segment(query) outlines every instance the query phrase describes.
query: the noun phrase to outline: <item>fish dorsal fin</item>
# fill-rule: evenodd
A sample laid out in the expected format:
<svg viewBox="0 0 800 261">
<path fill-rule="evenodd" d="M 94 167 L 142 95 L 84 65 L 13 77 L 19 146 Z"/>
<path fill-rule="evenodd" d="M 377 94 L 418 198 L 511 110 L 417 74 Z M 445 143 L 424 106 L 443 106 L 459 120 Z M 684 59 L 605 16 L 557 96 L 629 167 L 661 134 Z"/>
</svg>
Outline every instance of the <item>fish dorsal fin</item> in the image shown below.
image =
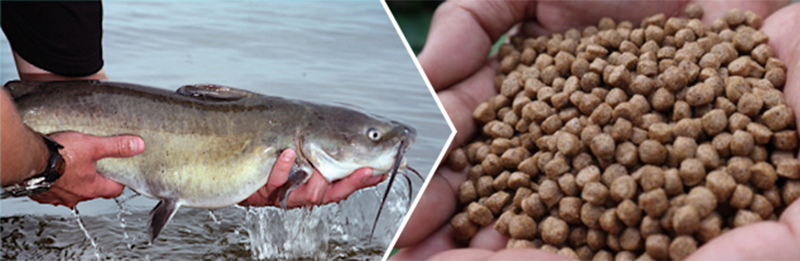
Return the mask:
<svg viewBox="0 0 800 261">
<path fill-rule="evenodd" d="M 196 84 L 194 85 L 186 85 L 179 88 L 176 92 L 177 94 L 190 97 L 198 97 L 217 100 L 238 100 L 246 97 L 258 95 L 255 93 L 244 90 L 220 85 L 210 84 Z"/>
</svg>

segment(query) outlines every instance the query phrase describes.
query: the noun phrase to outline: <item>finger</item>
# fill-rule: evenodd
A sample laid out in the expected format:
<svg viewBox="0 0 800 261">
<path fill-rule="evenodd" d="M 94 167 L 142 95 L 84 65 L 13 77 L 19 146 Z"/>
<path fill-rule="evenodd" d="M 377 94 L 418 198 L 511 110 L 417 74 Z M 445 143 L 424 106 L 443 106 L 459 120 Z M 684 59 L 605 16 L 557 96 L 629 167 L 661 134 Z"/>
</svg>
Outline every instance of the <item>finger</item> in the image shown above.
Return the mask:
<svg viewBox="0 0 800 261">
<path fill-rule="evenodd" d="M 703 22 L 708 24 L 712 23 L 716 19 L 724 17 L 724 14 L 729 10 L 735 8 L 742 10 L 748 10 L 753 12 L 764 18 L 768 16 L 772 13 L 790 3 L 790 0 L 770 0 L 766 1 L 742 0 L 730 0 L 726 1 L 694 1 L 704 8 Z"/>
<path fill-rule="evenodd" d="M 321 204 L 322 198 L 326 191 L 329 185 L 328 181 L 320 174 L 315 171 L 306 183 L 298 187 L 290 193 L 287 203 L 288 207 L 296 207 Z"/>
<path fill-rule="evenodd" d="M 273 191 L 285 184 L 287 180 L 291 170 L 293 166 L 296 155 L 295 151 L 291 149 L 285 149 L 279 156 L 270 173 L 266 187 L 269 192 Z"/>
<path fill-rule="evenodd" d="M 92 158 L 93 160 L 97 160 L 108 157 L 129 157 L 137 155 L 143 151 L 145 147 L 143 139 L 137 136 L 125 135 L 124 136 L 98 137 L 87 136 L 86 140 L 94 149 L 95 153 Z"/>
<path fill-rule="evenodd" d="M 457 248 L 459 247 L 452 237 L 452 228 L 449 226 L 443 226 L 435 233 L 414 245 L 402 249 L 392 256 L 391 260 L 422 260 L 441 252 Z"/>
<path fill-rule="evenodd" d="M 489 250 L 477 249 L 459 249 L 445 252 L 432 257 L 428 260 L 572 260 L 572 259 L 549 252 L 536 249 L 506 249 L 495 252 Z"/>
<path fill-rule="evenodd" d="M 800 244 L 800 201 L 795 201 L 784 210 L 778 222 L 772 221 L 761 222 L 732 230 L 710 241 L 690 256 L 687 260 L 792 260 L 800 256 L 800 248 L 796 247 Z"/>
<path fill-rule="evenodd" d="M 796 48 L 800 45 L 800 37 L 797 33 L 800 29 L 800 4 L 793 4 L 782 9 L 776 12 L 766 19 L 762 28 L 770 37 L 769 45 L 773 47 L 775 56 L 785 62 L 787 69 L 786 74 L 786 81 L 783 88 L 787 105 L 795 109 L 795 113 L 796 123 L 800 126 L 800 107 L 800 49 Z"/>
<path fill-rule="evenodd" d="M 440 173 L 436 173 L 432 178 L 422 197 L 418 202 L 396 244 L 397 247 L 404 247 L 416 244 L 436 231 L 448 222 L 450 217 L 455 213 L 457 204 L 456 200 L 457 191 L 453 189 L 450 182 Z M 441 167 L 439 171 L 444 171 Z"/>
<path fill-rule="evenodd" d="M 556 32 L 562 32 L 572 28 L 582 28 L 591 25 L 596 25 L 601 18 L 611 16 L 615 21 L 628 20 L 634 22 L 635 25 L 644 18 L 648 16 L 660 13 L 664 13 L 668 16 L 677 16 L 681 14 L 682 6 L 688 1 L 635 1 L 617 0 L 615 1 L 541 1 L 537 7 L 536 20 L 531 22 L 525 23 L 522 28 L 522 32 L 526 35 L 532 36 L 549 35 Z M 632 13 L 631 10 L 637 10 Z"/>
<path fill-rule="evenodd" d="M 484 66 L 474 75 L 452 87 L 437 93 L 441 102 L 448 114 L 457 131 L 456 135 L 448 150 L 460 146 L 473 136 L 476 126 L 472 114 L 475 109 L 482 102 L 488 99 L 497 92 L 494 87 L 492 89 L 495 72 L 490 66 Z"/>
<path fill-rule="evenodd" d="M 258 206 L 275 205 L 277 202 L 269 202 L 270 196 L 272 193 L 276 193 L 277 189 L 285 184 L 295 160 L 296 154 L 293 149 L 285 149 L 279 156 L 272 168 L 266 184 L 245 200 L 239 203 L 240 205 L 247 206 Z"/>
<path fill-rule="evenodd" d="M 596 25 L 599 20 L 604 17 L 610 17 L 617 21 L 631 21 L 636 27 L 646 17 L 662 13 L 669 17 L 685 17 L 684 8 L 693 1 L 640 1 L 617 0 L 613 1 L 542 1 L 536 8 L 537 12 L 535 21 L 525 23 L 522 28 L 522 32 L 526 35 L 532 36 L 549 35 L 553 33 L 566 31 L 571 28 L 581 28 L 591 25 Z M 703 22 L 710 24 L 715 20 L 724 16 L 725 12 L 733 8 L 752 11 L 764 18 L 789 2 L 785 0 L 771 1 L 734 0 L 732 1 L 695 1 L 704 9 Z"/>
<path fill-rule="evenodd" d="M 327 191 L 323 200 L 324 203 L 338 202 L 344 199 L 357 190 L 377 184 L 381 179 L 383 175 L 372 177 L 373 172 L 371 168 L 359 168 L 349 176 L 341 180 L 332 183 Z"/>
<path fill-rule="evenodd" d="M 426 43 L 418 58 L 421 65 L 435 90 L 441 90 L 448 87 L 464 78 L 480 68 L 486 59 L 494 42 L 515 24 L 521 21 L 528 14 L 533 14 L 534 1 L 449 1 L 442 4 L 436 11 L 432 19 Z"/>
<path fill-rule="evenodd" d="M 508 237 L 502 235 L 498 233 L 496 229 L 494 229 L 494 221 L 492 224 L 487 226 L 482 227 L 470 242 L 470 248 L 475 248 L 496 251 L 506 248 Z"/>
</svg>

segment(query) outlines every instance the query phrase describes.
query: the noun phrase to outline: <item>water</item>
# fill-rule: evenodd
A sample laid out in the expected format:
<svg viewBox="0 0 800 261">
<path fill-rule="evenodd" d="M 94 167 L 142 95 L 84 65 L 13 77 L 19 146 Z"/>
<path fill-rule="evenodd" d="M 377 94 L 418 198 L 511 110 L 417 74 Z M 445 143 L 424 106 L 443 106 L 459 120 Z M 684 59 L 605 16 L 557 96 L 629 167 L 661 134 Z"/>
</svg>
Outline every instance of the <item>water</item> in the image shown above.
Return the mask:
<svg viewBox="0 0 800 261">
<path fill-rule="evenodd" d="M 245 89 L 265 94 L 323 102 L 351 104 L 364 110 L 409 124 L 418 130 L 417 141 L 406 154 L 410 165 L 426 176 L 451 132 L 380 3 L 375 1 L 365 2 L 244 2 L 129 2 L 105 1 L 104 6 L 104 46 L 105 70 L 111 80 L 174 89 L 185 84 L 212 83 Z M 99 199 L 79 204 L 80 216 L 91 239 L 86 237 L 68 208 L 39 204 L 26 198 L 3 200 L 0 204 L 2 235 L 2 258 L 21 260 L 80 259 L 94 260 L 96 251 L 102 259 L 170 259 L 294 259 L 298 258 L 379 259 L 406 214 L 406 187 L 404 179 L 397 179 L 373 240 L 368 238 L 386 182 L 375 188 L 358 191 L 345 201 L 308 210 L 297 209 L 284 213 L 273 208 L 252 208 L 230 207 L 215 211 L 216 221 L 203 209 L 181 208 L 153 245 L 147 243 L 146 227 L 150 209 L 158 202 L 144 197 L 129 198 L 119 205 L 112 200 Z M 0 79 L 3 83 L 18 78 L 7 40 L 3 37 L 0 41 Z M 413 187 L 416 195 L 422 182 L 412 175 Z M 129 197 L 134 194 L 127 189 L 122 197 Z"/>
</svg>

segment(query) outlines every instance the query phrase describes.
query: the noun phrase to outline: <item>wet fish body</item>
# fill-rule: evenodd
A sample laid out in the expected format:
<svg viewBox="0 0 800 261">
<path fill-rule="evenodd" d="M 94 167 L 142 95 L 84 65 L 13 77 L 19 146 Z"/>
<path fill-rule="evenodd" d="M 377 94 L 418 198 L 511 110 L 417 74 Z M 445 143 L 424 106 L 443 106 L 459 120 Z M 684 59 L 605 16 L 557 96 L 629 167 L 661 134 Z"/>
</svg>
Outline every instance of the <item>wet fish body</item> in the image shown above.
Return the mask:
<svg viewBox="0 0 800 261">
<path fill-rule="evenodd" d="M 127 158 L 105 158 L 97 162 L 97 169 L 102 175 L 125 185 L 145 196 L 161 200 L 152 213 L 149 232 L 153 241 L 180 206 L 213 209 L 229 206 L 244 200 L 265 184 L 278 155 L 288 147 L 298 152 L 290 180 L 295 177 L 302 184 L 316 168 L 330 182 L 346 177 L 359 167 L 371 167 L 378 175 L 406 165 L 402 154 L 415 140 L 415 129 L 405 125 L 344 107 L 268 96 L 217 85 L 195 85 L 182 87 L 177 92 L 131 84 L 93 81 L 49 82 L 26 82 L 12 81 L 5 85 L 14 98 L 25 124 L 42 133 L 74 131 L 101 136 L 132 134 L 144 138 L 146 148 L 142 154 Z"/>
</svg>

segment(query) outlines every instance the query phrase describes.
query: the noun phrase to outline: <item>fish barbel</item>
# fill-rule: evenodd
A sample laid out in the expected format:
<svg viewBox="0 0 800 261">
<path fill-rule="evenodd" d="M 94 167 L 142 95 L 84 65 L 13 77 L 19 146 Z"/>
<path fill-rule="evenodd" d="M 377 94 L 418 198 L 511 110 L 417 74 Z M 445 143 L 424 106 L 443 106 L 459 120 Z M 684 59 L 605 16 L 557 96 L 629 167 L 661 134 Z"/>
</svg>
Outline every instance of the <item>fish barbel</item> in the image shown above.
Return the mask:
<svg viewBox="0 0 800 261">
<path fill-rule="evenodd" d="M 141 154 L 127 158 L 105 158 L 97 161 L 97 171 L 105 177 L 123 184 L 140 194 L 160 201 L 151 213 L 149 233 L 153 242 L 180 206 L 210 209 L 225 207 L 241 202 L 265 185 L 274 164 L 282 151 L 291 148 L 298 153 L 281 199 L 294 187 L 306 182 L 315 169 L 330 182 L 346 177 L 358 168 L 370 167 L 376 175 L 392 171 L 392 180 L 398 169 L 406 167 L 404 153 L 415 140 L 416 131 L 410 126 L 340 106 L 274 97 L 217 85 L 190 85 L 182 87 L 176 92 L 132 84 L 96 81 L 36 82 L 11 81 L 4 86 L 12 95 L 25 124 L 41 133 L 73 131 L 100 136 L 130 134 L 142 137 L 147 145 Z"/>
</svg>

